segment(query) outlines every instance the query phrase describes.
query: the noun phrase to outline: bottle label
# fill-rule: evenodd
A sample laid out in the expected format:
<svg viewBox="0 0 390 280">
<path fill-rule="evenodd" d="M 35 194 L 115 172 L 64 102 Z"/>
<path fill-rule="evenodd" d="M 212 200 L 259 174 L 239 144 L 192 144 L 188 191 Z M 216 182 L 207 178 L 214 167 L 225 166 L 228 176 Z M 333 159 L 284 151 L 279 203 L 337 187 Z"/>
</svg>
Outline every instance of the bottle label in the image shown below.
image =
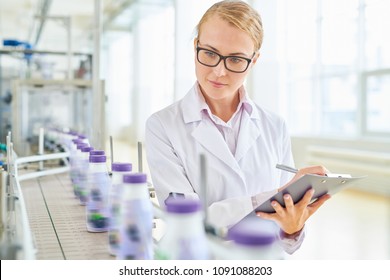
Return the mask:
<svg viewBox="0 0 390 280">
<path fill-rule="evenodd" d="M 118 259 L 133 259 L 138 260 L 149 259 L 153 259 L 153 241 L 152 237 L 153 217 L 153 211 L 151 203 L 148 199 L 146 200 L 126 200 L 122 202 L 121 216 L 120 235 L 118 255 Z"/>
<path fill-rule="evenodd" d="M 85 162 L 83 163 L 82 163 L 78 178 L 78 187 L 77 194 L 79 198 L 80 202 L 80 204 L 85 205 L 87 201 L 88 191 L 87 193 L 88 175 L 88 164 L 89 163 Z"/>
<path fill-rule="evenodd" d="M 87 202 L 87 228 L 98 231 L 106 231 L 108 227 L 108 192 L 110 184 L 110 181 L 107 173 L 92 173 L 90 180 L 91 180 L 90 185 L 89 194 Z"/>
<path fill-rule="evenodd" d="M 70 176 L 73 187 L 74 193 L 76 197 L 79 197 L 79 184 L 80 164 L 80 159 L 77 154 L 77 151 L 73 151 L 71 155 L 70 163 L 71 167 L 70 172 Z"/>
<path fill-rule="evenodd" d="M 113 184 L 111 188 L 111 191 L 109 199 L 109 242 L 111 254 L 116 255 L 119 247 L 119 236 L 120 214 L 120 194 L 118 194 L 120 184 Z"/>
</svg>

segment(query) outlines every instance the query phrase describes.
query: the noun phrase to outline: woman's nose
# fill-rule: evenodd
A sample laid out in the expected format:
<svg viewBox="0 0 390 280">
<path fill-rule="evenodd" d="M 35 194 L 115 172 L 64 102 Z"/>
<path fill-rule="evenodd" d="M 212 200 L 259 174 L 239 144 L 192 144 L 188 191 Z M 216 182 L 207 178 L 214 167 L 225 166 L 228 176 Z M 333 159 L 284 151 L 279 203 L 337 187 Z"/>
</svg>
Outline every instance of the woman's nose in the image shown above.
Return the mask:
<svg viewBox="0 0 390 280">
<path fill-rule="evenodd" d="M 218 65 L 214 67 L 214 72 L 217 77 L 220 77 L 226 75 L 227 68 L 226 70 L 224 62 L 225 61 L 221 60 Z"/>
</svg>

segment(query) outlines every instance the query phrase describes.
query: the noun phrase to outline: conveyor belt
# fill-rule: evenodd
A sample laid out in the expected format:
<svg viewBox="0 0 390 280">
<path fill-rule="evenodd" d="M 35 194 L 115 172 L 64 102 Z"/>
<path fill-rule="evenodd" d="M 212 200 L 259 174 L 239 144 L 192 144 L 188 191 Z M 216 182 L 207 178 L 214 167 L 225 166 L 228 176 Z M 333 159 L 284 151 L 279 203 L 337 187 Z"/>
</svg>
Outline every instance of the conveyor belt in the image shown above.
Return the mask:
<svg viewBox="0 0 390 280">
<path fill-rule="evenodd" d="M 91 233 L 86 230 L 85 215 L 85 206 L 80 205 L 78 199 L 75 198 L 68 174 L 63 174 L 46 176 L 21 182 L 21 186 L 25 201 L 26 207 L 36 249 L 36 259 L 55 259 L 81 260 L 114 259 L 116 258 L 108 253 L 108 236 L 107 232 L 101 233 Z"/>
</svg>

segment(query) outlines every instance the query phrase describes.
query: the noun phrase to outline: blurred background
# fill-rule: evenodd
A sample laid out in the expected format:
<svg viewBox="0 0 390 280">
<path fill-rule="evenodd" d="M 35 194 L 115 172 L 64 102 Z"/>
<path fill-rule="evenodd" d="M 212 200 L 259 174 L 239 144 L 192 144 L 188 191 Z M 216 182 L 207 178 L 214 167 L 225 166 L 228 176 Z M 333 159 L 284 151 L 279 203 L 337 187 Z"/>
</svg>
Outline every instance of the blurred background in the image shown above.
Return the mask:
<svg viewBox="0 0 390 280">
<path fill-rule="evenodd" d="M 336 173 L 349 173 L 356 176 L 368 175 L 367 179 L 336 195 L 309 220 L 306 240 L 299 251 L 287 258 L 298 259 L 390 259 L 390 40 L 388 35 L 390 2 L 385 0 L 273 0 L 248 0 L 262 15 L 265 34 L 259 60 L 246 82 L 249 94 L 260 105 L 285 117 L 292 137 L 292 145 L 297 169 L 306 165 L 321 164 Z M 90 136 L 95 147 L 107 148 L 110 135 L 114 141 L 114 156 L 117 161 L 128 161 L 136 158 L 137 142 L 143 142 L 145 120 L 154 112 L 183 97 L 195 82 L 193 42 L 195 27 L 204 11 L 216 1 L 206 0 L 13 0 L 0 0 L 0 142 L 4 143 L 8 131 L 12 131 L 16 151 L 21 155 L 31 155 L 38 140 L 39 128 L 52 124 L 77 130 Z"/>
</svg>

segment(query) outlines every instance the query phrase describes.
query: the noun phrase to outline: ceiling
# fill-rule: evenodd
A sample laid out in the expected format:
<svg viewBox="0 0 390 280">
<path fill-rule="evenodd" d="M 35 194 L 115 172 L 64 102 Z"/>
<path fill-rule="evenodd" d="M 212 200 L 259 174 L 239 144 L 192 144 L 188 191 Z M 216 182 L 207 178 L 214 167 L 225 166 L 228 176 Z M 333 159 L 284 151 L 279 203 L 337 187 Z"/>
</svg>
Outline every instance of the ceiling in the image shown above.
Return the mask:
<svg viewBox="0 0 390 280">
<path fill-rule="evenodd" d="M 13 39 L 27 42 L 33 45 L 34 49 L 49 51 L 67 51 L 67 29 L 66 20 L 70 19 L 71 25 L 72 47 L 73 51 L 87 52 L 92 50 L 92 36 L 94 28 L 95 10 L 95 3 L 100 2 L 92 0 L 4 0 L 0 0 L 0 39 Z M 100 0 L 102 8 L 102 16 L 101 20 L 104 30 L 129 30 L 132 23 L 136 17 L 146 15 L 154 10 L 163 6 L 171 5 L 172 0 Z M 46 15 L 46 20 L 41 24 L 42 15 Z"/>
<path fill-rule="evenodd" d="M 64 51 L 67 49 L 67 30 L 62 19 L 69 17 L 71 18 L 72 43 L 77 42 L 74 46 L 75 49 L 80 48 L 88 42 L 85 39 L 90 32 L 92 26 L 94 10 L 94 0 L 82 0 L 84 1 L 70 0 L 65 1 L 57 0 L 48 1 L 36 0 L 0 0 L 0 31 L 2 39 L 13 39 L 30 42 L 36 49 Z M 45 9 L 43 5 L 46 3 L 47 16 L 58 17 L 57 19 L 46 19 L 43 25 L 39 37 L 38 34 L 40 19 L 36 17 L 43 14 Z"/>
</svg>

